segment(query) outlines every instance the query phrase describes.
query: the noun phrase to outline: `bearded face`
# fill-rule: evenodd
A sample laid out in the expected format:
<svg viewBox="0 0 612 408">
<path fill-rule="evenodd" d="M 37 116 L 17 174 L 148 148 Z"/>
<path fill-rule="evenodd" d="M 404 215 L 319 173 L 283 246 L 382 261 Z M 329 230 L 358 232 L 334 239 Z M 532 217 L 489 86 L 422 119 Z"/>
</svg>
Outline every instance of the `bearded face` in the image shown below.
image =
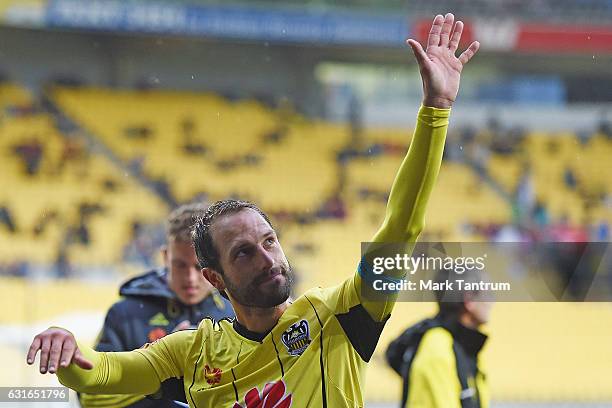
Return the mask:
<svg viewBox="0 0 612 408">
<path fill-rule="evenodd" d="M 218 289 L 226 291 L 232 300 L 244 306 L 265 308 L 274 307 L 286 301 L 290 295 L 293 281 L 293 274 L 292 269 L 282 249 L 275 232 L 262 216 L 254 210 L 247 208 L 236 213 L 227 215 L 215 221 L 211 228 L 211 234 L 219 255 L 221 269 L 219 282 L 215 285 Z"/>
</svg>

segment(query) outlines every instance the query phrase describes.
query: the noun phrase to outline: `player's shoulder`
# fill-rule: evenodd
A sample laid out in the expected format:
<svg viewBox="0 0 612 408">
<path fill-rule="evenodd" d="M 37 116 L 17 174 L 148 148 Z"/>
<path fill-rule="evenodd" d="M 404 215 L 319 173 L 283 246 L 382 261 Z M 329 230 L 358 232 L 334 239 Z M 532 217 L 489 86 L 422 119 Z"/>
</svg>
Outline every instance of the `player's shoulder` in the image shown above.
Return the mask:
<svg viewBox="0 0 612 408">
<path fill-rule="evenodd" d="M 327 299 L 330 297 L 330 288 L 314 287 L 308 290 L 298 297 L 292 302 L 292 306 L 297 307 L 304 305 L 311 305 L 316 307 L 315 304 L 325 304 Z"/>
<path fill-rule="evenodd" d="M 415 358 L 415 365 L 420 362 L 425 364 L 434 362 L 443 363 L 450 363 L 454 362 L 453 339 L 452 334 L 446 329 L 442 327 L 435 327 L 428 330 L 423 336 L 419 345 L 416 357 Z"/>
<path fill-rule="evenodd" d="M 324 287 L 314 287 L 305 292 L 303 296 L 311 303 L 319 303 L 319 305 L 323 306 L 332 311 L 336 310 L 339 303 L 348 303 L 355 302 L 357 299 L 353 283 L 353 276 L 334 286 Z M 346 302 L 340 301 L 346 298 L 350 300 Z"/>
<path fill-rule="evenodd" d="M 165 343 L 171 348 L 176 347 L 182 348 L 195 346 L 199 347 L 202 343 L 207 342 L 218 330 L 219 322 L 210 317 L 207 317 L 200 321 L 197 327 L 185 329 L 172 333 L 162 338 Z"/>
<path fill-rule="evenodd" d="M 312 312 L 316 313 L 320 319 L 321 318 L 334 314 L 335 307 L 334 306 L 337 302 L 337 290 L 334 288 L 313 287 L 305 292 L 300 296 L 291 301 L 289 308 L 289 311 L 299 315 Z"/>
</svg>

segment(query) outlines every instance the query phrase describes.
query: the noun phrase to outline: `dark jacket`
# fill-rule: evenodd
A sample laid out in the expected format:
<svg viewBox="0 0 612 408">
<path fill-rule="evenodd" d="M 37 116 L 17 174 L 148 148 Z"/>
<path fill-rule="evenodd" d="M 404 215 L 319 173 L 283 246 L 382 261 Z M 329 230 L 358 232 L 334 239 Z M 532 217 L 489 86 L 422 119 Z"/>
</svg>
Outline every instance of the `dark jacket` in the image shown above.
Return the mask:
<svg viewBox="0 0 612 408">
<path fill-rule="evenodd" d="M 427 319 L 408 329 L 391 344 L 387 352 L 387 359 L 392 366 L 404 378 L 403 400 L 402 407 L 411 408 L 487 408 L 489 404 L 489 392 L 480 352 L 488 337 L 477 330 L 468 328 L 453 320 L 443 319 L 438 316 L 433 319 Z"/>
<path fill-rule="evenodd" d="M 139 348 L 143 345 L 171 333 L 178 324 L 187 319 L 194 328 L 207 316 L 217 320 L 228 317 L 234 317 L 234 312 L 229 301 L 223 298 L 215 291 L 198 304 L 189 306 L 181 303 L 167 284 L 167 269 L 161 268 L 132 278 L 120 287 L 119 293 L 123 298 L 112 306 L 107 313 L 103 327 L 95 346 L 96 351 L 129 351 Z M 168 402 L 145 399 L 141 396 L 133 396 L 81 395 L 80 399 L 83 406 L 110 407 L 123 407 L 127 406 L 135 408 L 164 407 L 177 407 Z"/>
</svg>

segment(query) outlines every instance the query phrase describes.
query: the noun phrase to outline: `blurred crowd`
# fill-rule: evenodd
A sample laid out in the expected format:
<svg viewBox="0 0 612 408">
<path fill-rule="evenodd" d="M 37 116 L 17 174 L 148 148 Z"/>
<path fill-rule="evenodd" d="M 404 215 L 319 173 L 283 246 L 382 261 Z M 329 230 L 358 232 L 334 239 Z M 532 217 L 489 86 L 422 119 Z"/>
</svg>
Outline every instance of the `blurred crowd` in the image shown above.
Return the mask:
<svg viewBox="0 0 612 408">
<path fill-rule="evenodd" d="M 610 241 L 610 226 L 606 220 L 593 220 L 587 216 L 582 224 L 571 223 L 566 216 L 553 219 L 546 204 L 536 199 L 533 172 L 527 159 L 514 191 L 504 192 L 514 215 L 510 223 L 482 222 L 476 219 L 466 219 L 460 227 L 466 236 L 474 236 L 492 242 L 569 242 Z M 278 225 L 306 225 L 333 220 L 342 221 L 346 219 L 353 200 L 377 202 L 384 206 L 388 198 L 388 191 L 376 189 L 365 185 L 352 192 L 347 191 L 347 168 L 353 161 L 374 159 L 383 156 L 403 157 L 407 144 L 392 142 L 367 142 L 367 131 L 363 127 L 359 100 L 350 102 L 347 113 L 348 129 L 351 135 L 347 144 L 336 152 L 337 178 L 336 186 L 327 197 L 323 197 L 319 206 L 308 211 L 274 211 L 270 213 Z M 10 204 L 0 202 L 0 226 L 10 234 L 28 234 L 36 243 L 51 226 L 63 230 L 55 258 L 54 273 L 57 277 L 70 277 L 74 271 L 69 258 L 69 249 L 75 245 L 86 247 L 91 243 L 90 224 L 92 219 L 105 216 L 106 207 L 98 202 L 77 202 L 71 214 L 56 208 L 49 208 L 39 215 L 33 226 L 19 225 Z M 496 181 L 489 172 L 489 160 L 492 155 L 520 158 L 527 133 L 520 128 L 506 128 L 492 119 L 484 129 L 463 128 L 450 130 L 444 160 L 466 164 L 474 169 L 483 183 L 495 185 Z M 43 135 L 34 135 L 8 147 L 11 155 L 19 160 L 25 179 L 39 177 L 60 177 L 72 163 L 76 163 L 81 180 L 88 180 L 90 149 L 74 129 L 70 132 L 62 131 L 62 146 L 60 155 L 50 155 Z M 284 144 L 289 134 L 289 127 L 283 116 L 279 115 L 278 126 L 259 136 L 260 140 L 251 151 L 232 157 L 218 158 L 200 135 L 193 117 L 186 116 L 179 124 L 181 137 L 176 143 L 181 154 L 213 161 L 221 172 L 230 172 L 246 167 L 257 167 L 264 159 L 259 149 L 267 145 Z M 163 229 L 161 224 L 148 225 L 135 218 L 131 224 L 131 234 L 121 256 L 123 262 L 152 268 L 157 262 L 158 249 L 163 243 Z M 170 208 L 175 206 L 177 201 L 172 192 L 172 184 L 164 177 L 152 177 L 143 170 L 144 157 L 136 157 L 126 164 L 131 174 L 148 183 Z M 564 185 L 579 195 L 585 206 L 585 214 L 595 201 L 612 210 L 612 191 L 602 191 L 596 194 L 582 188 L 580 180 L 568 166 L 561 175 Z M 125 127 L 123 134 L 126 139 L 146 139 L 152 137 L 153 131 L 146 123 Z M 0 270 L 3 274 L 23 276 L 28 274 L 29 266 L 26 260 L 0 264 Z M 121 188 L 121 181 L 103 177 L 99 181 L 102 193 L 111 193 Z M 603 120 L 596 131 L 612 143 L 612 126 Z M 40 112 L 39 108 L 8 109 L 3 115 L 28 115 Z M 447 235 L 442 231 L 427 231 L 422 239 L 433 241 L 444 241 Z M 295 245 L 295 251 L 313 252 L 315 246 L 302 242 Z M 580 143 L 588 143 L 590 134 L 581 134 L 576 136 Z M 194 199 L 203 202 L 210 200 L 203 190 Z M 230 192 L 231 197 L 249 199 Z"/>
</svg>

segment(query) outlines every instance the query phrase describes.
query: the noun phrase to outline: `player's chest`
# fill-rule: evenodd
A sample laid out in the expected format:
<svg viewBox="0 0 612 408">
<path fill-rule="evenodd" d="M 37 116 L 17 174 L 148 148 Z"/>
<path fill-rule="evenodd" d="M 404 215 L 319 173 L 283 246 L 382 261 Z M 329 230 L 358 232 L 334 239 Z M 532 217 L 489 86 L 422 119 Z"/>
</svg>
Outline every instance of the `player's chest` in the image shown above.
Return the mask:
<svg viewBox="0 0 612 408">
<path fill-rule="evenodd" d="M 187 373 L 185 383 L 192 398 L 204 401 L 218 401 L 220 407 L 228 401 L 242 401 L 248 392 L 255 389 L 261 394 L 268 383 L 273 384 L 280 380 L 284 381 L 284 386 L 299 387 L 317 387 L 304 381 L 310 373 L 319 378 L 323 341 L 321 334 L 326 331 L 315 318 L 302 317 L 294 319 L 287 319 L 265 337 L 261 343 L 235 336 L 220 337 L 201 349 L 200 355 L 193 359 L 197 361 L 193 376 Z M 280 390 L 274 388 L 276 395 Z"/>
</svg>

